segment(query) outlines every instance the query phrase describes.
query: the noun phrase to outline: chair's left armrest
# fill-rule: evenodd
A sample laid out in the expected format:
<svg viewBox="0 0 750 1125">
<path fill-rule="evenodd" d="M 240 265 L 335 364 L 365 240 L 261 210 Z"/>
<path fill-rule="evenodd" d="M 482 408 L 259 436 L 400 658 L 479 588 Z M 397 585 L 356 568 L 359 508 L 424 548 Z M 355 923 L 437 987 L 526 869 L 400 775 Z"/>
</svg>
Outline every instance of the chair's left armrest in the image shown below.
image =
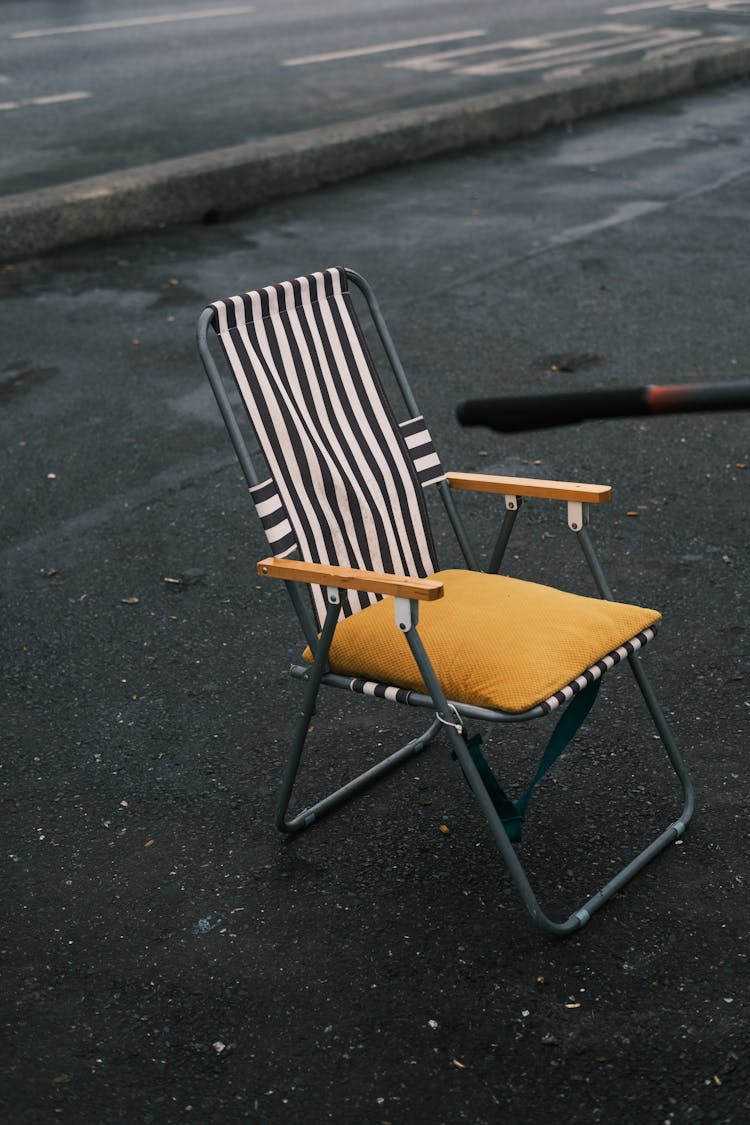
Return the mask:
<svg viewBox="0 0 750 1125">
<path fill-rule="evenodd" d="M 612 492 L 611 486 L 606 485 L 553 481 L 539 479 L 471 473 L 447 472 L 446 476 L 451 488 L 455 489 L 514 496 L 536 497 L 564 501 L 571 501 L 585 503 L 600 503 L 610 501 Z"/>
<path fill-rule="evenodd" d="M 330 587 L 373 592 L 400 598 L 431 601 L 443 596 L 444 585 L 437 579 L 403 576 L 339 566 L 306 562 L 298 560 L 281 558 L 265 558 L 257 564 L 257 575 Z"/>
</svg>

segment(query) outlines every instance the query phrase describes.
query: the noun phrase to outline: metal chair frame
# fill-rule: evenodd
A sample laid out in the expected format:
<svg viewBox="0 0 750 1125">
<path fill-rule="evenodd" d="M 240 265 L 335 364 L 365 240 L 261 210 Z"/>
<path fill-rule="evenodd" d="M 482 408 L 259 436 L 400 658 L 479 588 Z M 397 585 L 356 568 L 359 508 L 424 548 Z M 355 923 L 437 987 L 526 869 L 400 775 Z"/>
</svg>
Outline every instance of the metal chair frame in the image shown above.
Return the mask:
<svg viewBox="0 0 750 1125">
<path fill-rule="evenodd" d="M 291 675 L 304 683 L 302 702 L 281 787 L 276 816 L 277 827 L 286 834 L 299 833 L 425 749 L 443 731 L 486 818 L 493 837 L 528 912 L 541 930 L 562 937 L 580 929 L 612 896 L 669 845 L 682 836 L 694 810 L 694 792 L 690 774 L 680 754 L 637 653 L 627 657 L 630 668 L 682 789 L 682 813 L 614 876 L 563 921 L 555 921 L 545 913 L 529 881 L 510 838 L 467 747 L 463 727 L 467 720 L 509 723 L 532 720 L 546 713 L 540 704 L 520 713 L 496 711 L 447 699 L 419 636 L 419 597 L 394 596 L 395 626 L 404 634 L 429 694 L 410 693 L 409 704 L 431 710 L 435 716 L 425 732 L 319 801 L 292 815 L 289 809 L 311 719 L 321 686 L 350 688 L 349 678 L 328 671 L 328 654 L 339 615 L 343 585 L 337 586 L 335 568 L 321 568 L 317 580 L 326 590 L 327 613 L 320 635 L 293 568 L 301 565 L 291 560 L 266 559 L 258 564 L 258 574 L 283 578 L 314 659 L 312 665 L 293 665 Z M 207 339 L 213 312 L 206 308 L 198 322 L 198 348 L 218 406 L 249 487 L 259 484 L 258 474 Z M 362 294 L 407 409 L 413 417 L 420 412 L 372 288 L 358 272 L 347 268 L 344 273 Z M 579 544 L 601 598 L 614 600 L 588 531 L 590 503 L 565 493 L 568 526 Z M 544 494 L 520 479 L 516 490 L 511 477 L 504 494 L 505 512 L 487 570 L 497 574 L 525 494 L 555 496 L 554 489 Z M 468 569 L 479 570 L 478 562 L 452 494 L 450 478 L 436 484 Z M 304 564 L 305 582 L 317 564 Z M 472 487 L 466 481 L 458 487 Z"/>
</svg>

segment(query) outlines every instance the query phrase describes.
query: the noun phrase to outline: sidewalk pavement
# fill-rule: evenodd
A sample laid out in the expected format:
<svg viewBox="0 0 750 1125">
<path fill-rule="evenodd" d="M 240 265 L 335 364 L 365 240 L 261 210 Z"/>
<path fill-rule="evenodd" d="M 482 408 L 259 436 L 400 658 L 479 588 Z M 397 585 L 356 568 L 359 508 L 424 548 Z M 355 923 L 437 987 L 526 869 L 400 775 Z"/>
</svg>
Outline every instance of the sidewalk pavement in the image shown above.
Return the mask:
<svg viewBox="0 0 750 1125">
<path fill-rule="evenodd" d="M 2 1118 L 9 1122 L 394 1123 L 601 1122 L 747 1122 L 749 1113 L 748 993 L 748 421 L 739 413 L 597 423 L 505 438 L 455 425 L 459 400 L 505 392 L 747 377 L 750 138 L 747 86 L 739 85 L 583 123 L 501 147 L 462 152 L 264 205 L 248 218 L 105 240 L 14 263 L 1 272 L 6 348 L 1 380 L 3 765 L 5 871 Z M 266 551 L 194 349 L 194 322 L 207 301 L 339 262 L 357 268 L 373 283 L 445 464 L 451 467 L 614 483 L 614 501 L 591 526 L 617 596 L 659 606 L 666 620 L 645 660 L 697 785 L 697 813 L 685 836 L 576 935 L 561 943 L 536 932 L 518 903 L 465 785 L 442 746 L 293 842 L 278 837 L 272 813 L 299 687 L 285 673 L 299 649 L 282 591 L 255 578 L 254 563 Z M 522 850 L 546 905 L 563 911 L 679 812 L 677 791 L 649 731 L 631 713 L 612 676 L 607 727 L 597 717 L 534 798 Z M 402 712 L 339 696 L 324 701 L 312 738 L 321 745 L 301 797 L 339 780 L 341 747 L 353 772 L 404 737 Z M 560 511 L 527 503 L 509 560 L 511 572 L 589 590 Z M 466 498 L 482 544 L 489 544 L 500 514 L 489 500 Z M 520 782 L 532 759 L 508 762 L 492 736 L 489 751 L 509 782 Z"/>
</svg>

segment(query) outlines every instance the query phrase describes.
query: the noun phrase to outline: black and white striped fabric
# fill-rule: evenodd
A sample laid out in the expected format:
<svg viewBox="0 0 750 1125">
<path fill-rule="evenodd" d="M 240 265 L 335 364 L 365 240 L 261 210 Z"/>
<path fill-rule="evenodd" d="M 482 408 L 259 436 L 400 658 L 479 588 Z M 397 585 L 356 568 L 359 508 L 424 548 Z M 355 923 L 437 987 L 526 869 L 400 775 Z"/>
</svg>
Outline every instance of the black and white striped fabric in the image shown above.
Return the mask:
<svg viewBox="0 0 750 1125">
<path fill-rule="evenodd" d="M 643 648 L 655 635 L 655 627 L 648 627 L 634 637 L 606 655 L 576 678 L 542 703 L 543 710 L 548 713 L 567 703 L 570 699 L 592 683 L 602 677 L 604 673 L 621 661 Z"/>
<path fill-rule="evenodd" d="M 303 560 L 420 577 L 430 576 L 438 567 L 421 488 L 442 478 L 442 470 L 422 417 L 398 425 L 388 404 L 348 292 L 348 280 L 343 269 L 335 268 L 212 303 L 214 324 L 272 476 L 250 490 L 274 554 L 282 556 L 296 551 Z M 354 591 L 347 593 L 343 613 L 350 614 L 378 599 L 376 595 Z M 325 615 L 325 600 L 319 587 L 311 590 L 319 625 Z"/>
<path fill-rule="evenodd" d="M 423 488 L 445 479 L 445 474 L 423 417 L 421 415 L 401 423 L 399 427 L 404 438 L 416 471 L 418 479 Z"/>
</svg>

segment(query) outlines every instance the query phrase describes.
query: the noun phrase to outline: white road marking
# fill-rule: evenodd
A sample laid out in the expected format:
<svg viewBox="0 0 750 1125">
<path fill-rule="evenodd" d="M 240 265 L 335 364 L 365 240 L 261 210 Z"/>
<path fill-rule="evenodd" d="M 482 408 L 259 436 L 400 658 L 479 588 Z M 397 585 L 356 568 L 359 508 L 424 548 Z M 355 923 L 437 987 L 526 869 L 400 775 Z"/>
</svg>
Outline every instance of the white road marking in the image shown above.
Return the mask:
<svg viewBox="0 0 750 1125">
<path fill-rule="evenodd" d="M 669 8 L 675 6 L 675 0 L 643 0 L 643 2 L 620 5 L 605 9 L 605 14 L 612 15 L 627 14 L 633 12 L 643 11 L 662 8 Z M 700 4 L 701 0 L 696 0 Z"/>
<path fill-rule="evenodd" d="M 40 105 L 46 105 L 85 99 L 90 98 L 91 93 L 83 91 L 75 91 L 73 92 L 43 96 L 27 99 L 25 104 Z"/>
<path fill-rule="evenodd" d="M 648 50 L 668 43 L 685 42 L 701 38 L 700 30 L 680 30 L 666 29 L 645 38 L 624 38 L 618 41 L 604 40 L 555 49 L 527 56 L 497 60 L 456 69 L 458 73 L 473 75 L 498 75 L 545 69 L 552 63 L 565 59 L 569 63 L 580 63 L 640 50 Z"/>
<path fill-rule="evenodd" d="M 486 32 L 480 28 L 447 34 L 443 34 L 415 39 L 398 41 L 365 47 L 287 59 L 282 61 L 281 65 L 288 66 L 298 66 L 376 54 L 415 47 L 430 45 L 442 42 L 461 40 L 476 37 L 484 36 Z"/>
<path fill-rule="evenodd" d="M 672 198 L 658 201 L 636 201 L 621 205 L 610 215 L 600 220 L 569 228 L 550 238 L 547 245 L 562 245 L 580 240 L 608 228 L 625 224 L 650 214 L 670 209 L 713 192 L 750 175 L 750 164 L 724 174 L 714 181 L 689 190 Z M 535 255 L 543 251 L 542 247 Z"/>
<path fill-rule="evenodd" d="M 748 0 L 640 0 L 640 2 L 620 5 L 605 9 L 605 14 L 625 14 L 662 8 L 667 8 L 677 11 L 693 11 L 697 10 L 735 12 L 743 14 L 748 11 Z"/>
<path fill-rule="evenodd" d="M 647 25 L 619 24 L 601 24 L 586 26 L 566 31 L 545 35 L 500 41 L 422 56 L 417 56 L 385 64 L 391 68 L 404 68 L 431 71 L 453 68 L 453 60 L 473 55 L 500 50 L 525 51 L 530 52 L 550 48 L 559 41 L 583 36 L 589 34 L 609 34 L 615 36 L 622 36 L 648 33 L 651 29 Z"/>
<path fill-rule="evenodd" d="M 746 0 L 707 0 L 703 3 L 699 3 L 698 0 L 694 1 L 692 6 L 696 5 L 709 11 L 725 12 L 730 15 L 745 15 L 750 14 L 750 3 Z M 683 0 L 680 7 L 681 9 L 688 0 Z"/>
<path fill-rule="evenodd" d="M 643 61 L 652 61 L 680 51 L 689 44 L 683 42 L 663 45 L 647 51 L 643 57 Z M 709 45 L 725 45 L 732 42 L 737 42 L 741 37 L 727 34 L 718 36 L 709 37 L 705 36 L 700 38 L 698 45 L 702 48 Z"/>
<path fill-rule="evenodd" d="M 13 33 L 9 38 L 16 39 L 26 39 L 42 37 L 123 29 L 144 26 L 213 18 L 252 13 L 255 9 L 253 5 L 241 5 L 241 6 L 207 9 L 186 13 L 176 12 L 83 24 L 28 30 Z"/>
<path fill-rule="evenodd" d="M 84 91 L 74 91 L 65 93 L 35 97 L 13 101 L 0 102 L 0 111 L 7 111 L 14 110 L 30 106 L 44 106 L 88 99 L 92 96 L 91 93 Z"/>
</svg>

